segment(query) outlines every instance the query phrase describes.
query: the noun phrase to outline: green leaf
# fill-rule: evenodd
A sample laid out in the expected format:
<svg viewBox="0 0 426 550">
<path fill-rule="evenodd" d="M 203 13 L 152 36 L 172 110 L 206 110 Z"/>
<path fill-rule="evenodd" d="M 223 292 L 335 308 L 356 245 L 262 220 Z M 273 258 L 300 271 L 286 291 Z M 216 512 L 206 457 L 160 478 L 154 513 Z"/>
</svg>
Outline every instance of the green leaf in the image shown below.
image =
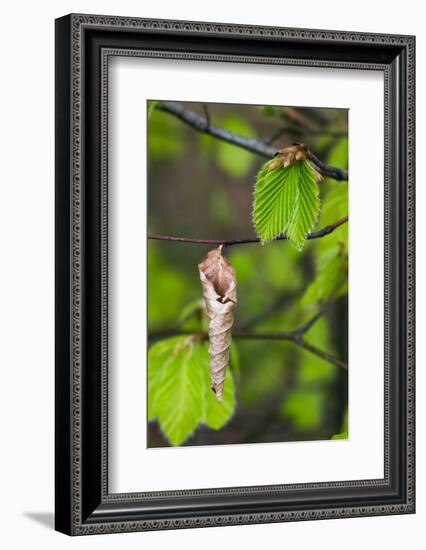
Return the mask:
<svg viewBox="0 0 426 550">
<path fill-rule="evenodd" d="M 157 416 L 156 407 L 156 400 L 155 396 L 157 388 L 161 381 L 164 370 L 167 366 L 167 362 L 172 358 L 171 349 L 180 342 L 181 338 L 175 338 L 167 340 L 161 341 L 152 346 L 149 350 L 148 357 L 148 421 L 154 420 Z"/>
<path fill-rule="evenodd" d="M 148 415 L 150 419 L 157 416 L 162 430 L 172 445 L 177 446 L 183 443 L 193 432 L 206 415 L 206 379 L 204 354 L 200 354 L 200 344 L 195 343 L 192 337 L 176 337 L 165 340 L 152 346 L 149 351 L 148 358 Z"/>
<path fill-rule="evenodd" d="M 205 415 L 202 422 L 211 428 L 218 430 L 224 426 L 230 419 L 234 413 L 236 405 L 234 380 L 231 369 L 227 368 L 223 395 L 220 403 L 211 388 L 210 371 L 209 364 L 210 360 L 209 356 L 207 343 L 195 344 L 194 352 L 194 356 L 205 374 L 206 404 Z"/>
<path fill-rule="evenodd" d="M 305 161 L 300 161 L 295 165 L 299 167 L 298 190 L 297 198 L 294 205 L 294 209 L 292 217 L 286 231 L 287 236 L 292 244 L 299 250 L 302 250 L 306 237 L 316 221 L 318 216 L 320 207 L 319 192 L 317 181 L 309 162 Z"/>
<path fill-rule="evenodd" d="M 279 167 L 269 171 L 270 160 L 262 168 L 258 175 L 255 192 L 254 211 L 254 221 L 257 232 L 263 243 L 269 242 L 284 232 L 291 244 L 300 251 L 305 243 L 305 238 L 314 225 L 319 213 L 320 201 L 317 180 L 309 161 L 298 161 L 286 167 Z"/>
<path fill-rule="evenodd" d="M 185 442 L 191 435 L 199 424 L 204 424 L 217 431 L 226 424 L 234 413 L 236 404 L 234 383 L 231 368 L 227 372 L 222 402 L 219 403 L 210 386 L 210 378 L 208 344 L 195 341 L 192 336 L 177 336 L 154 344 L 150 349 L 148 355 L 148 421 L 158 419 L 161 429 L 172 445 L 177 446 Z"/>
<path fill-rule="evenodd" d="M 295 164 L 286 168 L 280 167 L 269 171 L 269 163 L 266 163 L 258 173 L 255 191 L 254 214 L 254 220 L 257 233 L 263 242 L 269 242 L 285 231 L 290 221 L 297 195 L 297 178 L 298 172 Z"/>
<path fill-rule="evenodd" d="M 219 403 L 213 391 L 211 389 L 207 394 L 207 404 L 206 415 L 204 421 L 206 425 L 216 430 L 222 428 L 230 419 L 234 413 L 236 403 L 235 396 L 235 391 L 232 372 L 228 367 L 226 375 L 223 397 L 221 402 Z M 208 376 L 208 382 L 210 385 L 210 379 Z"/>
</svg>

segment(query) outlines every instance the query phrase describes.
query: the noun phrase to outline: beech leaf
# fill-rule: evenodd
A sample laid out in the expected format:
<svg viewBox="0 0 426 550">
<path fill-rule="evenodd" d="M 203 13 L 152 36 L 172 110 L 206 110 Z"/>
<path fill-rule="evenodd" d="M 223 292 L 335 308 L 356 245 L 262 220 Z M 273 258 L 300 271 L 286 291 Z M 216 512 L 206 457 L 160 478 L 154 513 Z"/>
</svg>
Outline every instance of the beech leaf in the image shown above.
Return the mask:
<svg viewBox="0 0 426 550">
<path fill-rule="evenodd" d="M 199 340 L 195 335 L 172 337 L 156 343 L 150 347 L 148 354 L 148 421 L 157 420 L 164 435 L 173 446 L 181 445 L 190 437 L 199 426 L 204 425 L 216 430 L 220 429 L 232 418 L 236 406 L 235 389 L 231 369 L 227 369 L 225 386 L 222 401 L 218 402 L 210 388 L 210 376 L 208 344 Z"/>
<path fill-rule="evenodd" d="M 210 345 L 209 349 L 210 363 L 211 386 L 219 402 L 222 400 L 226 373 L 229 361 L 231 338 L 231 330 L 234 319 L 234 310 L 237 302 L 236 281 L 235 271 L 229 263 L 222 255 L 222 247 L 210 250 L 203 262 L 199 264 L 199 272 L 207 313 L 210 320 L 208 330 Z"/>
<path fill-rule="evenodd" d="M 150 349 L 148 355 L 148 420 L 158 419 L 163 432 L 173 446 L 181 445 L 194 431 L 199 423 L 203 421 L 206 413 L 206 390 L 204 365 L 207 371 L 207 366 L 205 361 L 201 344 L 196 342 L 192 336 L 177 336 L 154 344 Z"/>
<path fill-rule="evenodd" d="M 315 169 L 308 158 L 308 149 L 303 143 L 281 150 L 278 155 L 266 163 L 259 172 L 256 183 L 253 215 L 256 231 L 263 243 L 272 241 L 284 232 L 292 245 L 300 251 L 304 246 L 306 237 L 314 225 L 318 217 L 320 205 L 318 183 L 323 178 Z"/>
</svg>

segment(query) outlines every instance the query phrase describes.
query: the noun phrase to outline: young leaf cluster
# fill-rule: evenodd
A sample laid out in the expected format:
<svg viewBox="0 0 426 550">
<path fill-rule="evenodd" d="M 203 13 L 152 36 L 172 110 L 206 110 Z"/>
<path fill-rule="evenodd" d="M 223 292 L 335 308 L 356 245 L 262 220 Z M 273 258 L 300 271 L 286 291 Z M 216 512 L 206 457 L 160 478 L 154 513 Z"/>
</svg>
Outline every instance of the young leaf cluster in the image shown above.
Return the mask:
<svg viewBox="0 0 426 550">
<path fill-rule="evenodd" d="M 284 233 L 292 245 L 301 252 L 305 243 L 306 237 L 314 225 L 318 217 L 320 209 L 319 190 L 315 171 L 308 160 L 298 160 L 287 166 L 273 167 L 276 161 L 274 159 L 264 164 L 257 177 L 254 205 L 254 222 L 257 233 L 263 243 L 269 242 Z"/>
</svg>

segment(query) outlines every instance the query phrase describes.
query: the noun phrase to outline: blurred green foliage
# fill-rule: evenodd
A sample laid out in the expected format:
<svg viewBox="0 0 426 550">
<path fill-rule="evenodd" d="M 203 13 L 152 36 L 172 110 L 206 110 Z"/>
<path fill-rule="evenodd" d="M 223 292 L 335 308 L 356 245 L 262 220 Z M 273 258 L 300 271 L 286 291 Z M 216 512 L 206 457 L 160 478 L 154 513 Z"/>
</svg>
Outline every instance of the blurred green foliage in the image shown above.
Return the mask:
<svg viewBox="0 0 426 550">
<path fill-rule="evenodd" d="M 148 241 L 148 328 L 150 345 L 148 360 L 148 401 L 149 415 L 148 446 L 197 445 L 328 439 L 347 436 L 347 372 L 296 346 L 293 342 L 233 339 L 231 353 L 231 365 L 225 386 L 226 402 L 219 405 L 210 387 L 207 344 L 184 336 L 162 337 L 162 331 L 181 330 L 199 332 L 207 329 L 197 265 L 205 256 L 210 247 L 181 243 Z M 210 239 L 231 239 L 255 236 L 251 214 L 255 179 L 264 159 L 189 128 L 170 114 L 160 111 L 156 104 L 150 111 L 148 125 L 148 233 Z M 292 331 L 306 323 L 325 301 L 333 301 L 325 314 L 307 332 L 306 341 L 347 362 L 348 344 L 347 321 L 348 225 L 344 224 L 328 236 L 307 242 L 300 253 L 286 241 L 238 246 L 226 249 L 226 255 L 236 271 L 238 283 L 238 305 L 236 309 L 235 328 L 256 331 Z M 305 142 L 322 161 L 344 168 L 348 166 L 347 111 L 338 109 L 304 109 L 300 112 L 312 127 L 297 125 L 292 119 L 291 130 L 282 132 L 273 144 L 277 149 L 299 142 Z M 289 122 L 281 107 L 260 108 L 242 105 L 211 104 L 207 106 L 211 123 L 244 135 L 266 140 Z M 319 184 L 321 209 L 315 229 L 329 225 L 348 214 L 348 183 L 327 179 Z M 185 107 L 203 116 L 205 109 L 201 104 L 189 103 Z"/>
<path fill-rule="evenodd" d="M 244 177 L 247 176 L 256 160 L 252 153 L 232 144 L 218 140 L 204 133 L 200 138 L 200 142 L 202 150 L 206 158 L 217 163 L 222 171 L 236 180 L 242 182 Z M 226 128 L 232 132 L 243 135 L 247 137 L 254 137 L 255 133 L 254 129 L 246 118 L 234 113 L 215 119 L 215 124 Z"/>
<path fill-rule="evenodd" d="M 148 121 L 149 153 L 151 159 L 166 159 L 179 158 L 182 154 L 184 150 L 184 142 L 182 141 L 183 129 L 181 123 L 177 120 L 172 118 L 168 115 L 156 109 L 157 102 L 152 101 L 148 108 Z"/>
</svg>

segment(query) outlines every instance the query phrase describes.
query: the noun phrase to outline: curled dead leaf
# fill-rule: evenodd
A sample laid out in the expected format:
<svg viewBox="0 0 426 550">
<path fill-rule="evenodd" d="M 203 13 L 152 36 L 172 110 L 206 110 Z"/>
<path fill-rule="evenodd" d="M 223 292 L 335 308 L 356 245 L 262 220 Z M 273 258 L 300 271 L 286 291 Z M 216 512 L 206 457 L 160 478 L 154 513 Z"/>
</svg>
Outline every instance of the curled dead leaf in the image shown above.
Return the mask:
<svg viewBox="0 0 426 550">
<path fill-rule="evenodd" d="M 231 338 L 231 330 L 234 318 L 233 313 L 237 303 L 236 276 L 233 268 L 222 254 L 222 247 L 210 250 L 203 262 L 199 264 L 199 271 L 207 313 L 210 319 L 208 332 L 210 344 L 209 350 L 210 362 L 211 386 L 220 402 L 222 398 L 226 371 L 229 361 Z"/>
</svg>

